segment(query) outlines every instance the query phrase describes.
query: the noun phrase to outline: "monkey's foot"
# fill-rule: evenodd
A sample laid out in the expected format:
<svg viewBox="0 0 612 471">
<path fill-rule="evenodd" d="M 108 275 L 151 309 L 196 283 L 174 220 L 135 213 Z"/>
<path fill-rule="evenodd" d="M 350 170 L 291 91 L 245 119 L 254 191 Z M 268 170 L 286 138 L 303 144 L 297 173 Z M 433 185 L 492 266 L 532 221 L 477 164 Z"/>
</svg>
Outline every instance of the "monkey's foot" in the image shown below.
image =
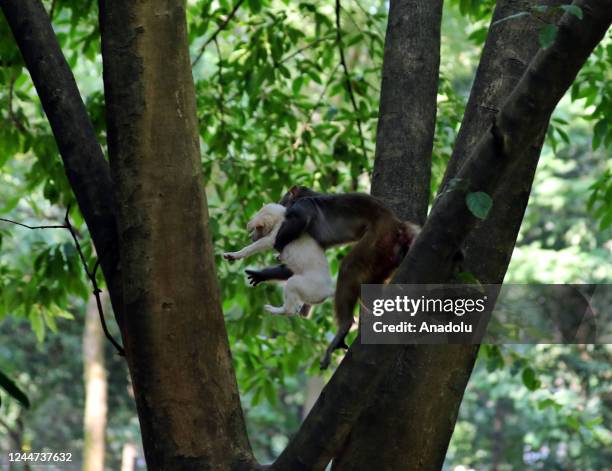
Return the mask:
<svg viewBox="0 0 612 471">
<path fill-rule="evenodd" d="M 330 352 L 326 352 L 326 353 L 323 358 L 320 362 L 320 370 L 324 370 L 328 368 L 329 365 L 331 360 L 331 356 Z"/>
<path fill-rule="evenodd" d="M 341 349 L 348 350 L 348 346 L 345 341 L 346 332 L 348 332 L 348 328 L 343 334 L 341 333 L 337 334 L 336 336 L 329 345 L 323 358 L 320 362 L 320 369 L 322 370 L 326 369 L 329 365 L 331 361 L 331 357 L 333 352 L 337 349 Z"/>
</svg>

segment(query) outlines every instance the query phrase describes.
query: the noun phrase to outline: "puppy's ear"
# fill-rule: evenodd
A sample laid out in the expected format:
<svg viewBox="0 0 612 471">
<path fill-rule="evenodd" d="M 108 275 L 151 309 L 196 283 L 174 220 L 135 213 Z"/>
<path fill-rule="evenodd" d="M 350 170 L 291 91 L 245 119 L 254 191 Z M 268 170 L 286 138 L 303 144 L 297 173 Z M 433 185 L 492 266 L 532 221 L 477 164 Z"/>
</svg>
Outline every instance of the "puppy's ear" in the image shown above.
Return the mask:
<svg viewBox="0 0 612 471">
<path fill-rule="evenodd" d="M 289 192 L 293 198 L 297 197 L 300 191 L 300 187 L 296 185 L 294 185 L 294 186 L 290 188 Z"/>
</svg>

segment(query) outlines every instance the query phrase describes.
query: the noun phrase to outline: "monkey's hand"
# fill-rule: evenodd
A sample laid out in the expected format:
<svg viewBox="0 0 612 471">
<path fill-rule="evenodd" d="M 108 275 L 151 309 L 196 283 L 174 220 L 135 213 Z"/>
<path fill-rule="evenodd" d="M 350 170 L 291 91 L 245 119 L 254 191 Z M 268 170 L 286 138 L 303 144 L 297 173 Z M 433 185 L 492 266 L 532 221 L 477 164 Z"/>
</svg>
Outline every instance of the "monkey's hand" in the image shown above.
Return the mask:
<svg viewBox="0 0 612 471">
<path fill-rule="evenodd" d="M 249 280 L 249 282 L 252 286 L 256 286 L 260 283 L 265 281 L 268 279 L 259 271 L 246 269 L 245 271 Z"/>
<path fill-rule="evenodd" d="M 223 258 L 226 260 L 230 261 L 234 261 L 239 259 L 242 258 L 239 252 L 225 252 L 227 253 L 223 253 Z"/>
</svg>

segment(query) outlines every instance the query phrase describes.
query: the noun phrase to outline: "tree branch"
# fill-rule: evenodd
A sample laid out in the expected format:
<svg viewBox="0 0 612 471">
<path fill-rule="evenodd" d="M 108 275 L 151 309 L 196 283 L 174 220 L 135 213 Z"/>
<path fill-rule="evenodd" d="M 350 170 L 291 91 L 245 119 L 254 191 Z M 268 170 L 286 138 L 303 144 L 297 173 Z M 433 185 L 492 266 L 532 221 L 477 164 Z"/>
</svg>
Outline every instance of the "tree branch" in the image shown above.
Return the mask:
<svg viewBox="0 0 612 471">
<path fill-rule="evenodd" d="M 4 14 L 20 50 L 54 134 L 63 162 L 65 171 L 98 253 L 105 254 L 101 264 L 113 303 L 113 308 L 121 328 L 121 316 L 123 299 L 119 266 L 119 247 L 115 215 L 116 205 L 110 171 L 99 144 L 93 127 L 68 64 L 65 59 L 51 25 L 50 19 L 40 0 L 0 0 L 0 8 Z"/>
<path fill-rule="evenodd" d="M 575 2 L 584 11 L 584 20 L 579 20 L 571 15 L 563 15 L 556 41 L 551 47 L 538 53 L 511 95 L 502 107 L 499 116 L 483 137 L 457 175 L 469 183 L 468 191 L 483 191 L 494 194 L 502 179 L 511 173 L 521 161 L 526 149 L 540 132 L 554 108 L 572 82 L 589 55 L 605 34 L 612 18 L 612 0 Z M 272 467 L 274 469 L 321 469 L 335 456 L 365 404 L 361 402 L 367 397 L 404 348 L 386 345 L 363 345 L 357 340 L 351 347 L 340 366 L 326 387 L 298 432 Z M 477 221 L 466 206 L 464 190 L 454 190 L 442 195 L 393 280 L 397 283 L 433 283 L 446 282 L 452 270 L 454 255 Z M 419 351 L 424 355 L 419 364 L 427 357 L 435 361 L 436 346 L 429 346 Z M 415 405 L 427 412 L 427 418 L 436 413 L 436 402 Z M 462 355 L 470 365 L 470 346 L 461 346 L 466 352 Z M 456 385 L 461 386 L 461 378 Z"/>
<path fill-rule="evenodd" d="M 325 36 L 317 39 L 307 44 L 293 52 L 282 58 L 278 62 L 275 66 L 276 68 L 280 64 L 285 63 L 301 53 L 309 49 L 314 47 L 322 42 L 333 39 L 337 36 L 335 35 L 331 36 Z"/>
<path fill-rule="evenodd" d="M 29 229 L 33 230 L 40 229 L 52 229 L 59 228 L 66 229 L 66 225 L 50 225 L 32 226 L 24 224 L 19 222 L 4 218 L 0 218 L 0 221 L 9 223 Z"/>
<path fill-rule="evenodd" d="M 92 270 L 90 270 L 78 239 L 77 234 L 69 219 L 70 205 L 68 205 L 64 219 L 64 224 L 60 225 L 46 225 L 32 226 L 5 218 L 0 218 L 0 221 L 9 223 L 32 230 L 43 229 L 64 229 L 68 230 L 72 238 L 81 263 L 92 286 L 94 295 L 96 299 L 97 306 L 101 324 L 105 335 L 110 342 L 115 348 L 120 356 L 125 356 L 125 352 L 123 348 L 113 337 L 108 330 L 104 315 L 103 309 L 100 297 L 101 291 L 97 283 L 96 277 L 96 273 L 100 263 L 100 258 L 97 259 Z"/>
<path fill-rule="evenodd" d="M 367 160 L 367 156 L 361 120 L 359 116 L 359 111 L 352 85 L 351 79 L 346 60 L 344 50 L 342 39 L 341 20 L 341 0 L 335 0 L 335 10 L 336 32 L 336 41 L 345 78 L 347 92 L 348 92 L 356 117 L 356 121 L 359 135 L 361 148 L 364 160 Z"/>
<path fill-rule="evenodd" d="M 70 205 L 69 205 L 66 211 L 64 222 L 64 226 L 70 233 L 81 261 L 82 265 L 93 288 L 93 293 L 95 297 L 100 320 L 104 333 L 107 338 L 115 348 L 120 356 L 125 356 L 125 352 L 123 348 L 113 337 L 108 330 L 104 314 L 100 295 L 101 291 L 97 283 L 96 276 L 97 271 L 100 264 L 100 257 L 98 257 L 92 270 L 89 269 L 75 230 L 69 219 Z"/>
<path fill-rule="evenodd" d="M 216 39 L 217 35 L 225 29 L 237 13 L 240 7 L 244 2 L 244 0 L 238 0 L 231 11 L 226 18 L 218 27 L 213 33 L 204 43 L 200 48 L 198 54 L 194 60 L 191 65 L 193 67 L 199 62 L 202 57 L 207 46 Z"/>
</svg>

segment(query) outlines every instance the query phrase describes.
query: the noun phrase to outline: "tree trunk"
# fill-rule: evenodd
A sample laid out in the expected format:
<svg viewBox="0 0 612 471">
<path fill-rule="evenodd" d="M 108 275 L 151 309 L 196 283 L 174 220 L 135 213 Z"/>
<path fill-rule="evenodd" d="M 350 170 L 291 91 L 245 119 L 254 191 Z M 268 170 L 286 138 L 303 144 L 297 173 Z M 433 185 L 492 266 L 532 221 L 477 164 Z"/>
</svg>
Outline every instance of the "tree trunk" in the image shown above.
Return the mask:
<svg viewBox="0 0 612 471">
<path fill-rule="evenodd" d="M 554 23 L 559 20 L 559 13 L 524 18 L 519 21 L 505 21 L 493 26 L 495 22 L 524 10 L 527 6 L 564 4 L 564 0 L 531 1 L 529 5 L 509 0 L 505 0 L 497 3 L 492 20 L 492 26 L 483 51 L 457 140 L 441 188 L 454 176 L 482 135 L 492 123 L 503 103 L 515 87 L 539 48 L 538 35 L 543 21 Z M 521 166 L 500 185 L 499 194 L 505 196 L 497 199 L 488 216 L 468 237 L 464 245 L 465 264 L 463 269 L 473 274 L 484 284 L 496 284 L 502 282 L 510 261 L 516 240 L 528 201 L 534 176 L 544 139 L 547 122 L 528 148 Z"/>
<path fill-rule="evenodd" d="M 434 138 L 440 55 L 440 31 L 442 15 L 442 1 L 391 1 L 385 43 L 375 163 L 371 193 L 383 199 L 402 219 L 424 223 L 427 212 L 430 189 L 431 155 Z M 402 400 L 406 394 L 406 383 L 416 375 L 414 369 L 417 364 L 413 349 L 402 353 L 378 387 L 376 394 L 370 395 L 366 408 L 353 428 L 345 446 L 334 462 L 333 470 L 353 469 L 357 466 L 391 468 L 396 461 L 392 455 L 400 455 L 404 436 L 408 421 L 393 418 L 412 414 L 413 410 L 404 410 Z"/>
<path fill-rule="evenodd" d="M 410 347 L 405 349 L 352 431 L 350 443 L 336 467 L 342 469 L 339 463 L 345 463 L 348 470 L 357 463 L 382 461 L 389 464 L 389 469 L 410 469 L 411 461 L 407 454 L 413 455 L 414 448 L 420 448 L 429 458 L 428 464 L 434 463 L 441 467 L 451 437 L 461 400 L 476 358 L 477 348 L 457 345 L 430 347 L 430 354 L 420 355 L 427 347 Z M 486 42 L 445 181 L 456 171 L 478 139 L 491 123 L 496 112 L 515 86 L 538 49 L 538 31 L 541 24 L 536 18 L 522 21 L 506 21 L 492 27 Z M 465 267 L 486 283 L 499 283 L 503 278 L 525 209 L 542 142 L 541 135 L 529 151 L 524 165 L 502 183 L 500 194 L 508 195 L 505 204 L 496 204 L 487 219 L 469 237 Z M 444 433 L 434 426 L 436 439 L 428 438 L 429 447 L 414 442 L 424 435 L 418 430 L 425 418 L 415 419 L 419 413 L 413 409 L 418 403 L 406 399 L 407 395 L 431 400 L 435 397 L 437 412 L 442 419 L 440 426 Z M 491 24 L 526 7 L 511 0 L 497 2 Z M 417 379 L 422 360 L 426 363 L 423 373 L 429 377 L 440 372 L 432 388 Z M 405 203 L 409 206 L 414 198 L 414 188 L 408 185 L 405 190 Z M 498 276 L 494 278 L 486 275 L 495 270 Z M 489 273 L 475 268 L 487 266 Z M 453 375 L 446 375 L 442 368 L 452 371 Z M 492 251 L 503 256 L 492 257 Z"/>
<path fill-rule="evenodd" d="M 536 55 L 513 91 L 462 167 L 457 176 L 467 182 L 469 186 L 443 193 L 394 278 L 395 283 L 437 283 L 446 281 L 452 272 L 456 253 L 477 222 L 465 203 L 466 192 L 481 191 L 499 197 L 496 193 L 502 181 L 521 165 L 529 147 L 545 128 L 551 113 L 594 48 L 604 35 L 610 23 L 612 12 L 612 1 L 575 2 L 583 9 L 584 19 L 580 20 L 569 14 L 564 15 L 554 44 Z M 415 371 L 408 385 L 403 408 L 412 412 L 411 419 L 415 439 L 402 444 L 402 462 L 391 452 L 387 462 L 379 456 L 378 469 L 425 469 L 440 466 L 453 428 L 457 409 L 473 364 L 476 348 L 468 345 L 452 347 L 451 353 L 438 346 L 408 347 L 365 345 L 356 340 L 301 428 L 277 462 L 295 465 L 295 469 L 309 469 L 309 463 L 315 463 L 331 452 L 332 456 L 340 452 L 339 442 L 351 432 L 351 427 L 359 416 L 359 408 L 344 397 L 354 393 L 362 400 L 362 390 L 372 391 L 371 383 L 379 380 L 378 372 L 382 369 L 384 374 L 402 349 L 413 364 L 406 363 L 406 371 Z M 345 375 L 354 369 L 355 363 L 367 367 L 371 375 L 369 380 L 357 373 L 348 385 L 344 381 Z M 377 429 L 368 429 L 369 438 L 376 437 Z M 307 445 L 307 450 L 294 449 L 298 444 Z M 336 406 L 334 411 L 329 405 L 330 399 Z M 387 423 L 388 430 L 394 431 L 392 424 Z"/>
<path fill-rule="evenodd" d="M 82 467 L 83 471 L 104 471 L 105 449 L 105 438 L 107 418 L 107 381 L 105 365 L 104 350 L 106 339 L 100 321 L 95 297 L 91 296 L 86 306 L 84 331 L 83 336 L 83 354 L 85 393 L 84 428 L 83 463 Z M 106 299 L 102 299 L 105 305 Z"/>
<path fill-rule="evenodd" d="M 95 135 L 79 126 L 88 119 L 43 8 L 38 0 L 0 0 L 1 6 L 23 54 L 53 128 L 68 175 L 95 242 L 108 281 L 116 312 L 126 313 L 122 331 L 137 402 L 146 457 L 149 469 L 233 469 L 254 465 L 245 429 L 220 306 L 201 174 L 194 92 L 187 49 L 185 1 L 100 0 L 100 8 L 109 147 L 113 179 L 112 183 L 100 151 L 94 150 Z M 371 396 L 392 398 L 404 394 L 398 419 L 409 417 L 410 424 L 384 421 L 385 433 L 399 432 L 397 441 L 385 443 L 374 461 L 374 448 L 365 449 L 358 466 L 376 469 L 429 469 L 441 464 L 475 353 L 474 347 L 414 347 L 363 345 L 356 340 L 303 424 L 272 469 L 289 470 L 323 469 L 332 457 L 341 456 L 336 465 L 346 467 L 356 456 L 357 433 L 375 439 L 379 430 L 364 411 Z M 610 23 L 612 0 L 575 2 L 583 9 L 584 20 L 565 15 L 554 45 L 537 54 L 510 95 L 470 150 L 457 176 L 468 182 L 470 187 L 442 194 L 395 278 L 395 282 L 430 283 L 447 281 L 455 255 L 477 223 L 465 205 L 465 191 L 483 191 L 493 195 L 496 207 L 503 195 L 496 190 L 529 160 L 530 149 L 545 130 L 551 112 Z M 426 161 L 429 133 L 406 124 L 406 105 L 421 109 L 408 101 L 396 108 L 386 97 L 400 97 L 383 91 L 382 102 L 390 122 L 400 113 L 396 125 L 418 137 L 419 162 Z M 412 164 L 398 146 L 383 145 L 377 150 L 381 175 L 395 168 L 410 175 Z M 380 380 L 394 369 L 407 378 L 401 389 L 379 389 Z M 415 15 L 432 13 L 438 3 L 420 2 Z M 404 214 L 421 221 L 422 200 Z M 381 123 L 380 136 L 394 136 L 387 123 Z M 423 56 L 415 55 L 415 69 L 430 74 L 430 68 L 417 66 Z M 120 246 L 122 276 L 118 276 L 116 247 Z M 397 192 L 386 194 L 394 206 Z M 408 433 L 419 435 L 413 440 L 404 440 Z M 384 57 L 393 57 L 390 44 Z M 396 83 L 412 83 L 405 76 Z M 409 40 L 410 48 L 420 44 Z"/>
<path fill-rule="evenodd" d="M 371 193 L 383 199 L 401 219 L 414 221 L 422 225 L 427 213 L 431 173 L 431 156 L 435 127 L 440 55 L 440 34 L 443 0 L 392 0 L 390 4 L 383 60 L 380 105 Z"/>
<path fill-rule="evenodd" d="M 148 2 L 109 0 L 100 2 L 100 13 L 109 153 L 119 210 L 120 252 L 124 277 L 125 346 L 137 404 L 146 459 L 149 470 L 230 469 L 252 459 L 246 432 L 219 297 L 201 168 L 194 88 L 189 59 L 184 1 L 155 0 Z"/>
<path fill-rule="evenodd" d="M 131 442 L 128 442 L 124 444 L 122 451 L 121 467 L 121 471 L 134 471 L 136 462 L 137 454 L 137 447 L 135 443 Z"/>
<path fill-rule="evenodd" d="M 435 277 L 422 276 L 428 266 L 443 266 L 460 246 L 475 222 L 465 203 L 465 196 L 468 191 L 482 191 L 493 195 L 494 203 L 507 196 L 499 192 L 504 182 L 515 177 L 525 162 L 529 160 L 534 145 L 541 146 L 541 138 L 553 110 L 594 48 L 604 36 L 612 18 L 612 2 L 576 2 L 584 12 L 583 21 L 569 14 L 562 17 L 556 42 L 547 49 L 538 52 L 508 98 L 504 102 L 491 124 L 456 175 L 468 184 L 467 190 L 454 190 L 441 195 L 419 237 L 398 272 L 396 279 L 405 282 L 423 282 L 435 281 Z M 405 461 L 401 462 L 404 469 L 427 469 L 433 464 L 442 464 L 433 457 L 439 456 L 441 446 L 446 449 L 450 432 L 443 441 L 440 436 L 451 429 L 464 388 L 452 381 L 452 377 L 464 377 L 466 381 L 473 364 L 469 359 L 471 346 L 450 347 L 445 357 L 451 361 L 446 365 L 454 375 L 440 370 L 439 347 L 429 346 L 419 352 L 418 365 L 429 363 L 432 367 L 426 376 L 418 376 L 410 382 L 405 407 L 417 412 L 410 417 L 411 424 L 427 424 L 428 442 L 438 442 L 438 447 L 420 447 L 422 440 L 414 440 L 414 435 L 407 435 L 403 453 Z M 436 395 L 432 401 L 432 392 L 455 391 L 455 411 L 439 406 Z M 455 353 L 455 348 L 460 349 L 460 354 Z"/>
</svg>

